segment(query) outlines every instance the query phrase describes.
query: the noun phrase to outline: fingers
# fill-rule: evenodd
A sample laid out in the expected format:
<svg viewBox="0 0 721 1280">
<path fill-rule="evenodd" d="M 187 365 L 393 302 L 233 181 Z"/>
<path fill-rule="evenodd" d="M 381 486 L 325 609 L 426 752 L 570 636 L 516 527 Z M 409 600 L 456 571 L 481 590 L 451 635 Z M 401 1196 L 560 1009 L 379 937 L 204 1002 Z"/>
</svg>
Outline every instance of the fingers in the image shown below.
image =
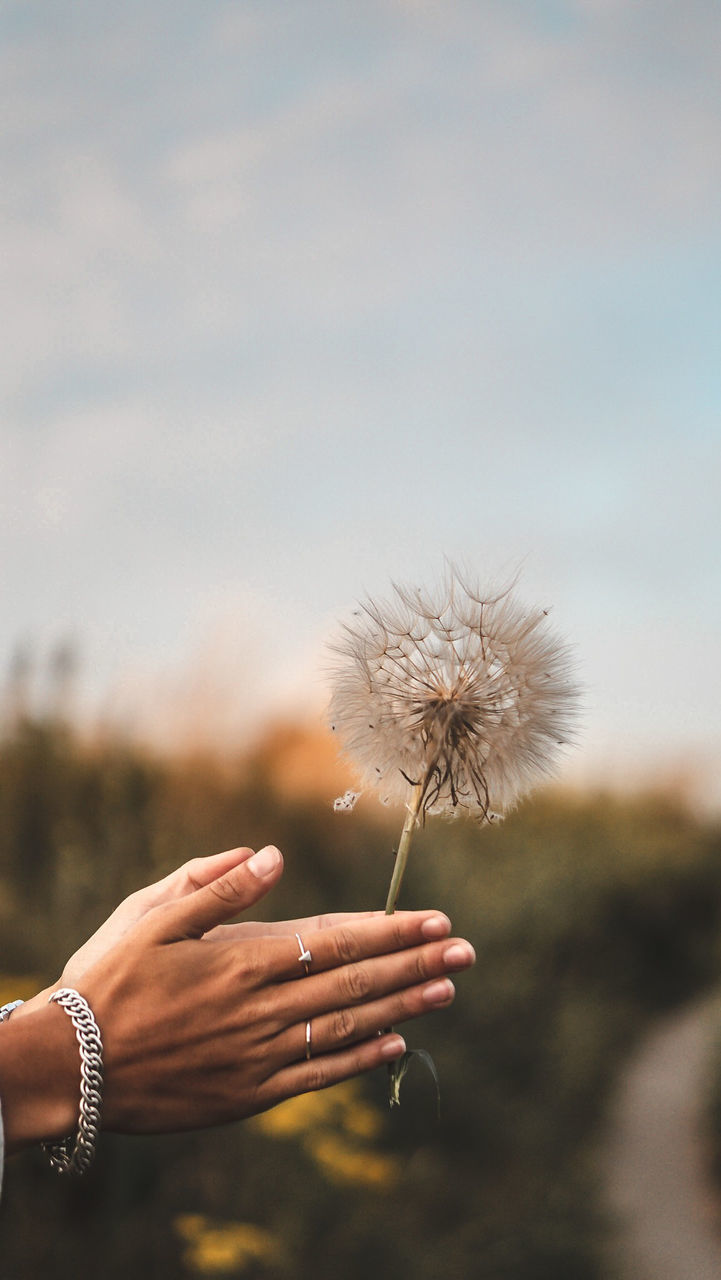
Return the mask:
<svg viewBox="0 0 721 1280">
<path fill-rule="evenodd" d="M 403 967 L 393 972 L 388 965 L 388 957 L 369 961 L 366 966 L 370 992 L 376 983 L 386 984 L 412 974 L 414 962 L 417 972 L 423 971 L 429 978 L 380 996 L 329 1008 L 326 1012 L 315 1013 L 315 1000 L 320 989 L 329 990 L 342 979 L 342 971 L 330 972 L 304 982 L 286 984 L 286 988 L 306 993 L 308 998 L 303 1016 L 281 1036 L 275 1046 L 286 1065 L 273 1073 L 265 1086 L 273 1095 L 264 1105 L 271 1105 L 283 1097 L 324 1088 L 399 1058 L 405 1050 L 403 1038 L 383 1029 L 449 1005 L 456 992 L 446 973 L 468 967 L 475 959 L 473 948 L 464 939 L 450 939 L 402 954 Z M 356 984 L 345 973 L 352 989 Z M 310 1059 L 305 1053 L 310 1042 Z"/>
<path fill-rule="evenodd" d="M 297 930 L 305 948 L 311 952 L 310 972 L 314 975 L 416 946 L 428 940 L 447 937 L 451 927 L 449 919 L 439 911 L 394 913 L 391 917 L 383 913 L 373 914 L 370 918 L 356 917 L 345 923 L 313 932 Z M 269 977 L 282 981 L 297 978 L 306 972 L 300 957 L 300 949 L 295 932 L 286 939 L 258 939 L 258 946 L 264 968 Z"/>
<path fill-rule="evenodd" d="M 305 1059 L 306 1033 L 307 1021 L 311 1022 L 311 1057 L 335 1052 L 367 1039 L 378 1036 L 385 1029 L 450 1005 L 455 997 L 455 986 L 447 976 L 392 994 L 384 998 L 354 1007 L 347 1007 L 303 1021 L 289 1030 L 286 1036 L 288 1058 Z"/>
<path fill-rule="evenodd" d="M 337 1018 L 341 1033 L 344 1026 L 349 1029 L 340 1039 L 357 1039 L 405 1016 L 413 1017 L 433 1006 L 427 1001 L 419 1003 L 422 991 L 440 980 L 448 981 L 448 974 L 460 972 L 474 964 L 475 952 L 466 940 L 454 938 L 349 965 L 295 982 L 282 984 L 277 990 L 276 1008 L 289 1027 L 305 1019 L 315 1019 L 327 1014 Z M 453 993 L 451 985 L 441 1003 L 448 1003 Z M 416 993 L 412 998 L 405 995 L 411 987 Z M 384 1001 L 379 1012 L 375 1005 Z"/>
<path fill-rule="evenodd" d="M 141 892 L 153 894 L 153 905 L 159 905 L 185 897 L 216 880 L 252 857 L 254 851 L 247 847 L 240 847 L 205 857 L 196 857 L 178 868 L 156 884 Z"/>
<path fill-rule="evenodd" d="M 277 881 L 282 873 L 283 861 L 279 850 L 273 846 L 267 846 L 239 863 L 232 863 L 221 875 L 178 900 L 169 902 L 156 908 L 148 917 L 150 930 L 156 941 L 168 942 L 189 938 L 199 938 L 219 924 L 251 906 L 264 896 Z"/>
<path fill-rule="evenodd" d="M 406 1047 L 403 1038 L 393 1031 L 341 1050 L 295 1063 L 277 1072 L 259 1093 L 262 1107 L 267 1108 L 286 1098 L 306 1092 L 317 1091 L 374 1069 L 397 1059 L 405 1052 Z"/>
</svg>

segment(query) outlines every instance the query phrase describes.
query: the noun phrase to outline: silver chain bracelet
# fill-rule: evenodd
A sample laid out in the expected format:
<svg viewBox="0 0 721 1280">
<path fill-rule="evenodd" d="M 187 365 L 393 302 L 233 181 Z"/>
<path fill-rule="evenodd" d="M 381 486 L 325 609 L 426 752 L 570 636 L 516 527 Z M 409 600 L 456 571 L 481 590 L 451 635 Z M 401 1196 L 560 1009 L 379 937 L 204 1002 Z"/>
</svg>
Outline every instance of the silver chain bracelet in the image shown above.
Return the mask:
<svg viewBox="0 0 721 1280">
<path fill-rule="evenodd" d="M 48 1154 L 52 1167 L 59 1173 L 83 1174 L 89 1167 L 94 1157 L 96 1140 L 99 1132 L 103 1082 L 102 1045 L 100 1031 L 87 1001 L 75 989 L 61 988 L 51 994 L 49 1002 L 58 1002 L 73 1022 L 79 1046 L 81 1063 L 81 1090 L 77 1133 L 59 1142 L 45 1142 L 41 1145 Z"/>
<path fill-rule="evenodd" d="M 23 999 L 18 999 L 5 1004 L 0 1007 L 0 1022 L 7 1021 L 9 1020 L 12 1013 L 15 1009 L 24 1003 Z"/>
</svg>

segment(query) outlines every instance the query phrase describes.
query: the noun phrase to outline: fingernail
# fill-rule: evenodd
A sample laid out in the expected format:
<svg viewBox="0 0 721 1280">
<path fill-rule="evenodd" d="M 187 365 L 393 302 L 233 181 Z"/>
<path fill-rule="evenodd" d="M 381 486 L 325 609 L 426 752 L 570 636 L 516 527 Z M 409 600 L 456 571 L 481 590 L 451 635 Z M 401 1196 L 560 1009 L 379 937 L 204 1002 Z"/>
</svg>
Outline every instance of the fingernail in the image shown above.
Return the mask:
<svg viewBox="0 0 721 1280">
<path fill-rule="evenodd" d="M 445 964 L 454 969 L 467 967 L 474 963 L 476 958 L 474 948 L 467 942 L 454 942 L 443 954 L 443 960 Z"/>
<path fill-rule="evenodd" d="M 391 1060 L 396 1059 L 402 1055 L 406 1049 L 405 1041 L 398 1035 L 393 1035 L 382 1044 L 381 1049 L 381 1055 L 384 1060 Z"/>
<path fill-rule="evenodd" d="M 431 917 L 424 921 L 421 927 L 422 936 L 430 940 L 440 939 L 447 936 L 450 931 L 451 923 L 449 919 L 444 915 L 439 914 Z"/>
<path fill-rule="evenodd" d="M 280 851 L 274 846 L 270 845 L 263 848 L 249 858 L 245 865 L 257 878 L 262 879 L 267 878 L 277 867 L 281 858 Z"/>
<path fill-rule="evenodd" d="M 428 1004 L 433 1005 L 446 1004 L 451 1000 L 455 992 L 453 984 L 449 979 L 442 979 L 433 982 L 423 990 L 423 1000 Z"/>
</svg>

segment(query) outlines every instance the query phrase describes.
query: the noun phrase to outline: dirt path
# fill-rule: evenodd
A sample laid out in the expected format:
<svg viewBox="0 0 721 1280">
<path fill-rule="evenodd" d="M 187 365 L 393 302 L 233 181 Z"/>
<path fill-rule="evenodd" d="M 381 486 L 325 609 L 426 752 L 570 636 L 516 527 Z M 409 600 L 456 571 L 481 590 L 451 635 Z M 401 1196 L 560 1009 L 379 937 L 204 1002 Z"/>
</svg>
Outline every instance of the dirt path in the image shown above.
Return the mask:
<svg viewBox="0 0 721 1280">
<path fill-rule="evenodd" d="M 612 1109 L 609 1137 L 603 1156 L 608 1205 L 621 1225 L 617 1249 L 609 1260 L 609 1280 L 721 1280 L 721 1219 L 705 1172 L 700 1110 L 705 1088 L 704 1074 L 710 1051 L 721 1034 L 721 1003 L 718 995 L 688 1008 L 664 1021 L 641 1046 L 624 1074 Z"/>
</svg>

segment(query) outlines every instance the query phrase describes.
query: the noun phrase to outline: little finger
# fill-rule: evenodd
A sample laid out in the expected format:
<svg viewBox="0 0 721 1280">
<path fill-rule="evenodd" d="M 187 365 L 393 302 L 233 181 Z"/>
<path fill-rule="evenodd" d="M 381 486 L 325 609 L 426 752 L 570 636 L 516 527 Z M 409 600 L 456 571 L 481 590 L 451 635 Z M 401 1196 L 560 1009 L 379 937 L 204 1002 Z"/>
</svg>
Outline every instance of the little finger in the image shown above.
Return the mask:
<svg viewBox="0 0 721 1280">
<path fill-rule="evenodd" d="M 406 1049 L 404 1039 L 393 1031 L 381 1036 L 374 1036 L 370 1039 L 334 1053 L 323 1054 L 296 1062 L 276 1072 L 259 1094 L 263 1107 L 270 1107 L 285 1099 L 302 1093 L 317 1091 L 354 1077 L 400 1058 Z"/>
</svg>

